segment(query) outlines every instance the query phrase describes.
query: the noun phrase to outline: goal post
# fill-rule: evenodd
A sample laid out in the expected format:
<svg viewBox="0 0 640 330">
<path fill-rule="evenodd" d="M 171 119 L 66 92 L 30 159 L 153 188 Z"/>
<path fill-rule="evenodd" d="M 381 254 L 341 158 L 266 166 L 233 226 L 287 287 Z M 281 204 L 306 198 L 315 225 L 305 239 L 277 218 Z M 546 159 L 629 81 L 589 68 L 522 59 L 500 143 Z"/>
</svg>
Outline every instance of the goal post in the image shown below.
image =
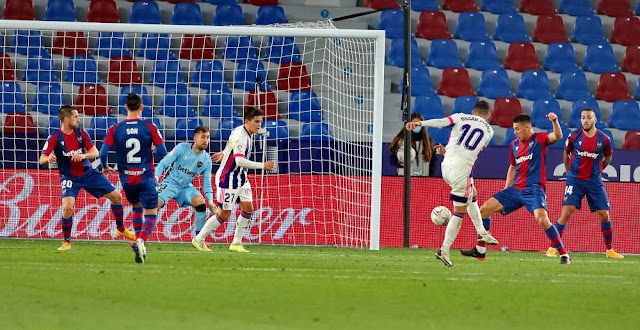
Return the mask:
<svg viewBox="0 0 640 330">
<path fill-rule="evenodd" d="M 264 124 L 269 136 L 256 136 L 251 157 L 255 161 L 275 160 L 279 163 L 275 170 L 261 178 L 260 171 L 249 173 L 254 199 L 254 210 L 251 227 L 243 239 L 251 243 L 332 246 L 379 249 L 385 42 L 383 31 L 335 29 L 330 21 L 295 23 L 272 26 L 189 26 L 0 20 L 0 33 L 3 37 L 1 66 L 2 80 L 2 145 L 0 196 L 0 237 L 61 238 L 60 179 L 56 169 L 37 165 L 37 159 L 49 133 L 58 127 L 57 110 L 61 104 L 71 104 L 80 110 L 82 128 L 87 130 L 94 144 L 99 148 L 108 127 L 124 118 L 123 96 L 130 92 L 141 94 L 145 105 L 144 118 L 159 126 L 169 149 L 179 143 L 190 141 L 193 128 L 203 124 L 211 129 L 210 152 L 221 151 L 232 128 L 242 124 L 242 113 L 246 106 L 259 106 L 265 113 Z M 112 233 L 115 226 L 108 202 L 81 191 L 76 203 L 72 239 L 116 239 Z M 151 239 L 161 241 L 188 241 L 193 233 L 193 207 L 181 208 L 173 201 L 159 212 L 159 223 Z M 228 242 L 232 239 L 236 216 L 233 211 L 231 220 L 211 236 L 211 242 Z M 131 206 L 125 201 L 125 226 L 131 226 Z M 120 189 L 117 174 L 108 177 Z M 201 178 L 193 182 L 201 190 Z"/>
</svg>

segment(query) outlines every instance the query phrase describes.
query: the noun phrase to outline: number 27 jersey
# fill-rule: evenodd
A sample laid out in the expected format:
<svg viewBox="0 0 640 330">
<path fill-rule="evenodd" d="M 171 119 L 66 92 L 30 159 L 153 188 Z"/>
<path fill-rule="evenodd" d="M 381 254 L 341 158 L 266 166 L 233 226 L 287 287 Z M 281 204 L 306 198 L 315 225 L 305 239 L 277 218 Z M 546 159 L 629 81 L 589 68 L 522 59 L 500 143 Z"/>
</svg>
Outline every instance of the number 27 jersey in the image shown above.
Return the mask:
<svg viewBox="0 0 640 330">
<path fill-rule="evenodd" d="M 474 115 L 456 113 L 446 118 L 451 122 L 452 130 L 446 148 L 445 156 L 442 165 L 464 172 L 471 173 L 479 153 L 486 147 L 493 138 L 494 132 L 491 126 L 481 117 Z"/>
</svg>

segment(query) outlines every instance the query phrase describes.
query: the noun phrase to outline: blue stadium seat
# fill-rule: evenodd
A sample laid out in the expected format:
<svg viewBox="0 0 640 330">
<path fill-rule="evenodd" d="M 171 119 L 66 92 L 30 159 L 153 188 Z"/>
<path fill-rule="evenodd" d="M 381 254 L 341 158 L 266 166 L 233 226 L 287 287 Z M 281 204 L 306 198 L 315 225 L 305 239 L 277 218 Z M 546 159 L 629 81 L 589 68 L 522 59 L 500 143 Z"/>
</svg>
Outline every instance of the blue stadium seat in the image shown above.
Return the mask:
<svg viewBox="0 0 640 330">
<path fill-rule="evenodd" d="M 637 130 L 640 126 L 640 108 L 636 101 L 625 100 L 622 100 L 614 102 L 611 114 L 609 120 L 609 127 L 627 131 L 632 130 Z"/>
<path fill-rule="evenodd" d="M 517 97 L 532 100 L 546 99 L 551 96 L 550 91 L 550 83 L 545 71 L 539 70 L 527 70 L 522 73 L 517 93 Z"/>
<path fill-rule="evenodd" d="M 93 141 L 101 141 L 105 138 L 109 128 L 112 126 L 117 125 L 118 121 L 117 117 L 108 115 L 99 115 L 91 117 L 90 125 L 85 129 Z"/>
<path fill-rule="evenodd" d="M 155 60 L 161 60 L 174 59 L 175 57 L 171 51 L 170 39 L 168 34 L 142 33 L 141 39 L 138 49 L 137 55 L 140 57 L 144 57 L 148 59 Z"/>
<path fill-rule="evenodd" d="M 420 96 L 416 97 L 414 105 L 411 113 L 421 113 L 425 120 L 443 118 L 444 116 L 444 110 L 442 102 L 439 96 L 435 95 L 431 96 Z"/>
<path fill-rule="evenodd" d="M 224 46 L 224 58 L 232 60 L 243 60 L 249 58 L 258 59 L 256 48 L 254 44 L 253 39 L 249 36 L 229 36 L 226 40 Z"/>
<path fill-rule="evenodd" d="M 259 7 L 254 24 L 259 25 L 266 25 L 280 23 L 288 23 L 288 20 L 282 7 L 274 5 L 264 5 Z"/>
<path fill-rule="evenodd" d="M 507 13 L 499 15 L 493 38 L 496 40 L 500 40 L 508 43 L 515 42 L 530 42 L 531 38 L 527 35 L 525 22 L 523 17 L 517 13 Z"/>
<path fill-rule="evenodd" d="M 613 134 L 610 130 L 604 129 L 599 129 L 599 131 L 606 135 L 610 140 L 612 150 L 613 149 L 615 149 L 615 142 Z"/>
<path fill-rule="evenodd" d="M 580 71 L 574 72 L 566 72 L 562 74 L 558 85 L 556 94 L 556 98 L 563 99 L 571 101 L 575 101 L 590 96 L 589 92 L 589 88 L 588 81 L 584 72 Z"/>
<path fill-rule="evenodd" d="M 462 39 L 466 41 L 486 41 L 490 40 L 489 36 L 487 33 L 487 27 L 485 19 L 482 13 L 476 12 L 464 12 L 459 15 L 457 24 L 454 35 L 454 38 L 458 39 Z"/>
<path fill-rule="evenodd" d="M 96 42 L 96 53 L 100 56 L 109 58 L 121 56 L 132 56 L 132 52 L 129 48 L 128 41 L 125 37 L 124 33 L 120 32 L 100 32 L 98 38 Z"/>
<path fill-rule="evenodd" d="M 222 89 L 214 89 L 210 90 L 202 107 L 202 115 L 206 117 L 221 118 L 230 118 L 239 117 L 239 115 L 236 111 L 232 91 L 227 88 Z"/>
<path fill-rule="evenodd" d="M 145 118 L 143 115 L 142 119 L 147 122 L 154 124 L 160 132 L 164 137 L 163 127 L 159 118 L 155 117 L 151 118 Z"/>
<path fill-rule="evenodd" d="M 222 85 L 225 84 L 223 68 L 223 64 L 218 60 L 201 60 L 197 62 L 190 80 L 190 86 L 197 87 L 209 90 L 214 89 L 222 89 Z"/>
<path fill-rule="evenodd" d="M 218 122 L 218 126 L 213 138 L 216 139 L 227 140 L 230 135 L 232 130 L 237 127 L 243 125 L 243 120 L 238 118 L 223 118 Z"/>
<path fill-rule="evenodd" d="M 268 42 L 268 46 L 264 50 L 264 57 L 270 61 L 276 63 L 287 63 L 292 62 L 297 63 L 301 63 L 302 61 L 299 50 L 295 42 L 294 37 L 269 37 Z"/>
<path fill-rule="evenodd" d="M 571 41 L 574 42 L 586 45 L 599 44 L 607 42 L 604 31 L 603 25 L 600 18 L 597 16 L 579 16 L 576 20 L 572 34 Z"/>
<path fill-rule="evenodd" d="M 131 10 L 129 19 L 129 23 L 146 24 L 162 24 L 162 19 L 161 12 L 157 3 L 153 1 L 136 1 L 133 5 Z"/>
<path fill-rule="evenodd" d="M 567 14 L 573 16 L 588 16 L 595 15 L 595 11 L 591 8 L 591 0 L 561 0 L 558 9 L 559 13 L 563 14 Z"/>
<path fill-rule="evenodd" d="M 98 69 L 96 60 L 92 56 L 82 55 L 77 55 L 70 58 L 64 77 L 64 81 L 71 82 L 75 85 L 98 84 L 102 81 L 98 78 Z"/>
<path fill-rule="evenodd" d="M 196 117 L 197 114 L 192 96 L 186 84 L 178 84 L 176 85 L 167 85 L 164 92 L 162 104 L 163 108 L 163 115 L 171 117 Z"/>
<path fill-rule="evenodd" d="M 248 59 L 243 61 L 238 61 L 236 71 L 234 78 L 234 87 L 250 91 L 256 90 L 256 79 L 259 75 L 262 79 L 260 86 L 260 90 L 269 90 L 272 88 L 266 83 L 267 73 L 263 63 L 257 60 Z"/>
<path fill-rule="evenodd" d="M 577 61 L 575 52 L 571 43 L 551 43 L 548 47 L 543 66 L 544 70 L 551 71 L 558 73 L 580 71 L 576 63 Z"/>
<path fill-rule="evenodd" d="M 486 70 L 482 73 L 478 88 L 478 96 L 484 96 L 488 98 L 495 99 L 502 97 L 513 97 L 510 84 L 509 78 L 507 72 L 503 69 L 496 69 L 492 70 Z"/>
<path fill-rule="evenodd" d="M 61 106 L 68 104 L 67 95 L 63 91 L 61 85 L 58 83 L 38 83 L 38 89 L 31 104 L 31 111 L 35 111 L 46 114 L 57 115 L 58 112 Z"/>
<path fill-rule="evenodd" d="M 428 133 L 434 140 L 435 144 L 440 144 L 445 145 L 448 143 L 449 137 L 451 133 L 451 127 L 437 128 L 433 127 L 429 127 L 428 129 Z"/>
<path fill-rule="evenodd" d="M 514 128 L 512 127 L 508 127 L 510 128 L 507 128 L 503 142 L 503 145 L 508 146 L 517 138 L 514 132 Z"/>
<path fill-rule="evenodd" d="M 2 110 L 1 113 L 22 112 L 26 112 L 24 104 L 25 104 L 25 96 L 22 92 L 20 85 L 15 82 L 5 81 L 0 82 L 0 106 Z"/>
<path fill-rule="evenodd" d="M 386 64 L 403 68 L 404 66 L 404 39 L 394 39 L 391 44 L 389 51 L 387 55 Z M 412 66 L 423 65 L 420 55 L 419 47 L 415 39 L 413 37 L 411 40 L 411 56 Z"/>
<path fill-rule="evenodd" d="M 583 109 L 588 107 L 594 109 L 596 113 L 597 120 L 596 125 L 597 128 L 605 128 L 606 124 L 602 120 L 602 116 L 600 108 L 598 103 L 592 95 L 591 95 L 582 99 L 574 101 L 570 114 L 569 119 L 568 126 L 572 128 L 577 128 L 581 127 L 581 113 Z"/>
<path fill-rule="evenodd" d="M 584 60 L 583 69 L 584 71 L 588 71 L 599 74 L 607 72 L 620 72 L 620 68 L 616 64 L 616 58 L 612 46 L 606 42 L 601 44 L 592 44 L 588 46 Z"/>
<path fill-rule="evenodd" d="M 176 125 L 175 136 L 176 140 L 181 141 L 188 141 L 193 139 L 194 132 L 195 128 L 199 127 L 204 125 L 202 120 L 198 118 L 180 118 L 176 120 Z"/>
<path fill-rule="evenodd" d="M 309 91 L 295 91 L 291 93 L 288 108 L 288 118 L 305 122 L 319 122 L 323 121 L 320 103 L 315 92 Z"/>
<path fill-rule="evenodd" d="M 571 131 L 564 122 L 560 122 L 560 126 L 563 134 L 562 133 L 562 138 L 558 141 L 550 145 L 550 147 L 553 147 L 564 148 L 566 144 L 566 141 Z M 548 134 L 553 132 L 553 128 L 547 130 Z"/>
<path fill-rule="evenodd" d="M 438 5 L 436 0 L 412 0 L 411 3 L 411 10 L 416 11 L 422 12 L 423 11 L 436 11 L 440 10 L 440 6 Z"/>
<path fill-rule="evenodd" d="M 636 4 L 635 15 L 640 16 L 640 2 L 638 2 L 637 6 Z"/>
<path fill-rule="evenodd" d="M 640 100 L 640 80 L 639 80 L 637 85 L 636 88 L 635 94 L 634 96 L 635 100 Z"/>
<path fill-rule="evenodd" d="M 326 123 L 306 123 L 302 125 L 300 136 L 300 141 L 332 141 L 333 137 L 331 131 L 329 127 Z"/>
<path fill-rule="evenodd" d="M 23 73 L 22 79 L 30 83 L 51 82 L 59 82 L 55 65 L 51 57 L 47 56 L 48 57 L 32 57 L 27 59 Z"/>
<path fill-rule="evenodd" d="M 119 94 L 119 102 L 118 100 L 119 108 L 119 113 L 125 115 L 128 113 L 125 107 L 127 95 L 130 93 L 135 93 L 142 97 L 142 102 L 143 106 L 142 117 L 144 118 L 153 116 L 152 100 L 150 95 L 146 87 L 142 85 L 128 85 L 121 88 Z"/>
<path fill-rule="evenodd" d="M 47 133 L 50 135 L 56 132 L 60 129 L 61 125 L 61 123 L 59 118 L 57 115 L 57 111 L 56 114 L 50 117 L 49 122 L 47 128 Z"/>
<path fill-rule="evenodd" d="M 383 30 L 386 32 L 385 36 L 389 39 L 394 39 L 403 38 L 404 31 L 403 22 L 404 22 L 403 15 L 403 11 L 399 9 L 388 9 L 383 11 L 382 10 L 377 27 L 378 30 Z"/>
<path fill-rule="evenodd" d="M 438 39 L 432 41 L 427 58 L 427 65 L 436 67 L 442 69 L 452 67 L 462 67 L 462 64 L 460 60 L 459 50 L 455 41 L 450 39 Z"/>
<path fill-rule="evenodd" d="M 481 8 L 482 11 L 486 11 L 490 12 L 494 14 L 515 13 L 518 11 L 514 6 L 514 2 L 511 0 L 483 0 Z"/>
<path fill-rule="evenodd" d="M 179 2 L 175 4 L 172 15 L 171 22 L 172 25 L 203 25 L 203 19 L 202 12 L 199 5 L 193 2 Z"/>
<path fill-rule="evenodd" d="M 289 130 L 286 122 L 282 120 L 267 120 L 263 122 L 263 127 L 266 128 L 269 134 L 268 139 L 289 139 Z"/>
<path fill-rule="evenodd" d="M 179 61 L 175 59 L 171 60 L 158 60 L 154 62 L 153 68 L 150 79 L 151 83 L 157 86 L 162 87 L 166 84 L 184 83 L 184 78 L 181 66 Z"/>
<path fill-rule="evenodd" d="M 431 76 L 427 67 L 421 66 L 414 66 L 411 70 L 411 96 L 432 96 L 437 94 L 433 89 Z M 398 92 L 401 93 L 403 92 L 403 81 L 401 80 L 398 87 Z"/>
<path fill-rule="evenodd" d="M 44 17 L 44 21 L 67 21 L 72 22 L 77 21 L 77 15 L 75 6 L 73 0 L 49 0 L 46 9 Z"/>
<path fill-rule="evenodd" d="M 476 41 L 470 43 L 465 63 L 466 68 L 472 68 L 481 71 L 492 69 L 501 68 L 497 51 L 495 44 L 490 41 Z"/>
<path fill-rule="evenodd" d="M 44 48 L 44 41 L 43 37 L 39 31 L 31 30 L 16 30 L 13 35 L 11 47 L 11 51 L 15 52 L 22 55 L 27 55 L 28 57 L 47 56 L 49 55 L 48 51 Z"/>
<path fill-rule="evenodd" d="M 230 4 L 218 5 L 212 21 L 212 25 L 216 26 L 239 25 L 246 25 L 245 20 L 243 12 L 242 7 L 236 3 L 234 4 Z"/>
<path fill-rule="evenodd" d="M 460 96 L 455 99 L 454 104 L 452 111 L 452 115 L 454 113 L 460 113 L 471 114 L 476 102 L 479 100 L 478 97 L 472 96 Z"/>
<path fill-rule="evenodd" d="M 238 2 L 238 0 L 202 0 L 202 2 L 206 2 L 215 5 L 222 5 L 237 4 Z"/>
<path fill-rule="evenodd" d="M 561 108 L 557 100 L 552 97 L 544 99 L 536 100 L 533 104 L 530 117 L 532 121 L 532 126 L 547 130 L 552 128 L 552 122 L 547 119 L 546 115 L 551 112 L 555 113 L 558 117 L 561 122 L 562 120 L 562 113 Z"/>
</svg>

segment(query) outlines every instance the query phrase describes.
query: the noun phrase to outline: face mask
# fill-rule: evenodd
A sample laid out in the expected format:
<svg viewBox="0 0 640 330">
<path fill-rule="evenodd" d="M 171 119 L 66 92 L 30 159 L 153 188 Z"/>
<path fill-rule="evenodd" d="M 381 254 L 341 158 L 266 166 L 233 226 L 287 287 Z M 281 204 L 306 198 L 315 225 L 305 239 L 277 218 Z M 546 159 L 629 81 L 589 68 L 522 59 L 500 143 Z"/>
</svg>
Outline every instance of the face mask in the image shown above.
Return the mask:
<svg viewBox="0 0 640 330">
<path fill-rule="evenodd" d="M 412 130 L 414 133 L 420 133 L 422 129 L 422 126 L 420 126 L 415 128 Z"/>
</svg>

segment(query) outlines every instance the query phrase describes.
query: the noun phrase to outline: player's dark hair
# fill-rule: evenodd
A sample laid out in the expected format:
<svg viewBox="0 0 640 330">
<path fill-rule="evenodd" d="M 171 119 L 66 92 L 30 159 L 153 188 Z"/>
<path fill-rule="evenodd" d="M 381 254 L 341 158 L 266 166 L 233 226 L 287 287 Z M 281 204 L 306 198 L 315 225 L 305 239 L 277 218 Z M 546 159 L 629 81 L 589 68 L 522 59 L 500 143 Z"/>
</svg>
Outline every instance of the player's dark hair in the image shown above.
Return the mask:
<svg viewBox="0 0 640 330">
<path fill-rule="evenodd" d="M 134 93 L 130 93 L 127 95 L 126 104 L 127 108 L 131 111 L 135 111 L 139 110 L 141 105 L 142 105 L 142 99 L 138 94 Z"/>
<path fill-rule="evenodd" d="M 64 105 L 59 109 L 58 116 L 59 118 L 61 122 L 62 122 L 65 117 L 69 117 L 72 115 L 72 111 L 74 110 L 78 110 L 76 108 L 70 105 Z"/>
<path fill-rule="evenodd" d="M 475 103 L 473 111 L 474 110 L 477 114 L 483 115 L 487 115 L 491 112 L 490 110 L 490 106 L 488 102 L 483 100 L 479 100 Z"/>
<path fill-rule="evenodd" d="M 194 137 L 197 134 L 202 133 L 206 133 L 210 131 L 211 130 L 207 127 L 203 126 L 199 126 L 194 129 Z"/>
<path fill-rule="evenodd" d="M 243 120 L 251 120 L 255 117 L 260 116 L 264 116 L 264 113 L 259 108 L 253 107 L 247 107 L 244 112 L 243 118 L 245 119 Z"/>
<path fill-rule="evenodd" d="M 518 123 L 531 124 L 531 120 L 530 116 L 523 114 L 517 116 L 513 119 L 513 123 Z"/>
<path fill-rule="evenodd" d="M 411 144 L 413 148 L 417 150 L 416 143 L 417 140 L 421 140 L 423 148 L 422 153 L 424 163 L 425 162 L 429 162 L 433 155 L 434 148 L 435 142 L 433 138 L 428 135 L 426 127 L 423 127 L 420 133 L 411 133 Z M 404 126 L 400 131 L 394 138 L 388 148 L 394 155 L 400 147 L 398 142 L 404 138 Z M 411 113 L 411 120 L 418 118 L 421 121 L 425 120 L 422 114 L 417 112 Z"/>
<path fill-rule="evenodd" d="M 593 108 L 587 107 L 583 109 L 582 108 L 581 112 L 588 111 L 592 112 L 595 118 L 597 116 L 596 112 Z"/>
</svg>

